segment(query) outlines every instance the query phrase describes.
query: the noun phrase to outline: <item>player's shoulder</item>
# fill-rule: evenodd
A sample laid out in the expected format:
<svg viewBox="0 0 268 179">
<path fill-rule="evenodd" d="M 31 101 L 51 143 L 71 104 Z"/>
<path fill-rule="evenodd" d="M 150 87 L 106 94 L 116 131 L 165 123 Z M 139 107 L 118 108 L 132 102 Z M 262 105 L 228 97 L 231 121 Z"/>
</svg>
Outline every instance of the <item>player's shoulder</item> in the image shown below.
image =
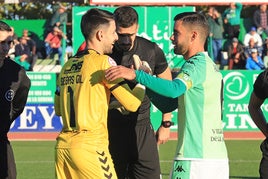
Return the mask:
<svg viewBox="0 0 268 179">
<path fill-rule="evenodd" d="M 258 75 L 256 80 L 255 83 L 259 83 L 264 84 L 267 86 L 268 86 L 268 68 L 267 68 L 264 70 Z"/>
<path fill-rule="evenodd" d="M 9 70 L 10 68 L 10 71 L 24 71 L 23 67 L 21 66 L 17 63 L 9 58 L 6 58 L 4 62 L 4 68 L 8 69 Z"/>
<path fill-rule="evenodd" d="M 137 36 L 136 39 L 135 47 L 134 47 L 136 51 L 140 51 L 140 53 L 150 54 L 153 53 L 160 51 L 162 51 L 160 47 L 154 42 L 151 41 L 143 37 L 141 37 Z"/>
<path fill-rule="evenodd" d="M 154 42 L 152 41 L 150 41 L 150 40 L 143 37 L 137 36 L 136 38 L 138 46 L 139 45 L 147 45 L 144 47 L 149 46 L 150 47 L 158 45 Z"/>
<path fill-rule="evenodd" d="M 86 66 L 91 66 L 94 64 L 95 67 L 104 68 L 102 67 L 111 66 L 116 66 L 117 64 L 113 58 L 108 55 L 104 54 L 101 54 L 94 50 L 90 49 L 91 50 L 86 50 L 86 52 L 83 52 L 79 54 L 77 54 L 69 59 L 67 63 L 63 66 L 73 66 L 73 64 L 81 63 L 79 64 L 83 65 L 81 64 L 86 64 Z"/>
<path fill-rule="evenodd" d="M 4 64 L 1 68 L 2 74 L 1 78 L 3 79 L 3 78 L 8 81 L 11 80 L 16 80 L 18 82 L 22 80 L 25 80 L 23 81 L 26 85 L 28 80 L 29 81 L 30 81 L 26 73 L 25 69 L 14 61 L 9 58 L 7 58 L 4 60 Z"/>
</svg>

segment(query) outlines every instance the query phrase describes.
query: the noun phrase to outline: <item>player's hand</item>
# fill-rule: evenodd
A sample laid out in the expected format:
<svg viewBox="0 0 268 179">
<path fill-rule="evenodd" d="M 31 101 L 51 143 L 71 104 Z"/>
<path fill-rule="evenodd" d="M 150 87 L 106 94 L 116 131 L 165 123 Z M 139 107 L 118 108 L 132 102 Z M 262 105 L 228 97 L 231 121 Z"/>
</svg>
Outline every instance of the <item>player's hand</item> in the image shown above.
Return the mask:
<svg viewBox="0 0 268 179">
<path fill-rule="evenodd" d="M 158 144 L 162 144 L 166 143 L 169 139 L 170 135 L 170 128 L 165 128 L 162 126 L 160 126 L 157 131 L 156 134 L 157 145 Z"/>
<path fill-rule="evenodd" d="M 105 71 L 105 76 L 107 80 L 111 81 L 115 80 L 119 78 L 124 78 L 128 80 L 134 80 L 136 77 L 135 70 L 130 68 L 128 68 L 120 65 L 118 66 L 113 66 L 109 68 L 106 70 Z"/>
<path fill-rule="evenodd" d="M 146 61 L 141 61 L 138 55 L 134 54 L 133 57 L 135 68 L 137 70 L 142 70 L 147 73 L 150 74 L 152 74 L 152 71 L 149 65 Z"/>
</svg>

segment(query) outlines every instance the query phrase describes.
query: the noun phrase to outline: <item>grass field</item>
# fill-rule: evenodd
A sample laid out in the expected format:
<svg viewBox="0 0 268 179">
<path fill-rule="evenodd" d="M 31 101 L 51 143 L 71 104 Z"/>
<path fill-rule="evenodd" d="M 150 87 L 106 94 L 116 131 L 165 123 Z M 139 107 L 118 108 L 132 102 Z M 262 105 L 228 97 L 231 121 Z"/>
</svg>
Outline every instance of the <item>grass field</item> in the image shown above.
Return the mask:
<svg viewBox="0 0 268 179">
<path fill-rule="evenodd" d="M 11 143 L 13 148 L 16 162 L 17 166 L 17 173 L 18 179 L 55 179 L 54 168 L 54 149 L 55 141 L 12 141 Z M 258 179 L 258 172 L 259 163 L 261 156 L 259 148 L 261 141 L 257 140 L 229 140 L 225 142 L 227 145 L 230 163 L 230 179 Z M 161 167 L 163 179 L 168 179 L 169 171 L 171 167 L 172 161 L 175 151 L 176 141 L 170 141 L 165 144 L 160 146 L 159 151 L 160 153 Z"/>
</svg>

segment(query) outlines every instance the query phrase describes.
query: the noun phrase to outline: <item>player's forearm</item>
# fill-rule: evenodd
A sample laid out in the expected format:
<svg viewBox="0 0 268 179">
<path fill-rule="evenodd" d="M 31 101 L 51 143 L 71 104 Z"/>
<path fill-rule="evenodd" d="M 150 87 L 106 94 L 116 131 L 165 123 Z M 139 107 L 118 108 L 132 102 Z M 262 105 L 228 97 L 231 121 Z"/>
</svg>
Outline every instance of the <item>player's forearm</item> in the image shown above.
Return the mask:
<svg viewBox="0 0 268 179">
<path fill-rule="evenodd" d="M 119 102 L 125 107 L 127 111 L 133 112 L 137 111 L 137 110 L 141 104 L 145 95 L 145 87 L 139 84 L 138 83 L 132 91 L 131 91 L 127 85 L 126 84 L 124 85 L 114 89 L 112 92 L 112 93 Z"/>
<path fill-rule="evenodd" d="M 151 90 L 147 88 L 146 91 L 146 93 L 150 100 L 153 104 L 156 107 L 163 113 L 168 113 L 174 111 L 178 106 L 178 98 L 171 98 L 160 95 Z M 167 119 L 166 117 L 165 119 Z"/>
<path fill-rule="evenodd" d="M 138 70 L 136 70 L 136 80 L 140 83 L 144 85 L 148 88 L 157 93 L 164 96 L 172 98 L 175 98 L 181 95 L 186 91 L 186 87 L 184 83 L 180 80 L 176 79 L 172 81 L 164 79 L 154 77 L 145 73 L 145 72 Z"/>
</svg>

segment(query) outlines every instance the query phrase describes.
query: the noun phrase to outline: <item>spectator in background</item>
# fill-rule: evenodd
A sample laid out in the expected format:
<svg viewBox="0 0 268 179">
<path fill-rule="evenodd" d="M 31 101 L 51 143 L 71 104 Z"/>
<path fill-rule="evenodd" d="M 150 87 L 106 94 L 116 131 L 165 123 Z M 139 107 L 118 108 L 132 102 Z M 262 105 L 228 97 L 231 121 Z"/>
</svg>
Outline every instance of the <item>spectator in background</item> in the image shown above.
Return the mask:
<svg viewBox="0 0 268 179">
<path fill-rule="evenodd" d="M 257 28 L 257 30 L 258 34 L 262 35 L 263 31 L 267 36 L 268 34 L 268 16 L 267 5 L 265 4 L 263 4 L 259 6 L 259 9 L 258 9 L 254 12 L 253 21 L 255 25 Z"/>
<path fill-rule="evenodd" d="M 261 107 L 264 102 L 268 97 L 268 69 L 266 69 L 266 70 L 260 73 L 257 78 L 255 82 L 254 81 L 253 91 L 251 95 L 248 107 L 249 113 L 253 121 L 263 134 L 265 138 L 262 143 L 261 142 L 260 148 L 262 152 L 262 158 L 260 163 L 259 168 L 260 179 L 267 179 L 268 177 L 268 128 L 267 119 L 266 119 Z"/>
<path fill-rule="evenodd" d="M 26 70 L 28 71 L 32 71 L 33 67 L 33 60 L 31 54 L 30 48 L 27 43 L 27 39 L 23 37 L 22 36 L 19 40 L 19 45 L 18 43 L 15 47 L 15 58 L 14 60 L 19 64 Z"/>
<path fill-rule="evenodd" d="M 221 60 L 222 41 L 223 39 L 223 22 L 220 14 L 215 7 L 211 6 L 210 6 L 208 10 L 208 20 L 210 28 L 210 32 L 209 36 L 212 38 L 212 42 L 213 56 L 212 58 L 216 64 L 219 64 Z"/>
<path fill-rule="evenodd" d="M 250 57 L 251 55 L 252 48 L 253 49 L 257 49 L 257 51 L 258 55 L 262 57 L 263 47 L 261 46 L 262 47 L 257 46 L 257 43 L 256 45 L 255 41 L 253 37 L 251 39 L 250 37 L 249 44 L 250 45 L 243 47 L 245 48 L 244 51 L 246 58 Z"/>
<path fill-rule="evenodd" d="M 238 38 L 240 31 L 240 17 L 243 5 L 241 3 L 237 2 L 236 3 L 232 2 L 231 4 L 230 2 L 230 7 L 226 9 L 223 13 L 224 22 L 226 31 L 227 38 L 232 39 L 234 37 Z"/>
<path fill-rule="evenodd" d="M 36 55 L 36 50 L 37 46 L 36 48 L 36 42 L 30 37 L 28 29 L 24 29 L 22 35 L 23 38 L 27 40 L 27 43 L 30 48 L 30 50 L 33 56 Z"/>
<path fill-rule="evenodd" d="M 247 33 L 246 34 L 244 37 L 244 42 L 243 42 L 245 47 L 249 46 L 249 42 L 252 37 L 254 40 L 255 46 L 258 46 L 256 47 L 262 49 L 262 44 L 263 44 L 261 36 L 256 32 L 256 28 L 253 26 L 249 29 L 251 30 Z"/>
<path fill-rule="evenodd" d="M 66 55 L 68 59 L 74 55 L 73 53 L 72 40 L 68 41 L 65 51 Z"/>
<path fill-rule="evenodd" d="M 10 49 L 9 50 L 8 55 L 10 58 L 10 59 L 14 60 L 15 56 L 15 47 L 18 43 L 19 45 L 18 37 L 14 31 L 14 28 L 13 27 L 9 27 L 11 28 L 10 36 L 12 37 L 12 41 L 10 45 Z"/>
<path fill-rule="evenodd" d="M 60 63 L 60 65 L 62 61 L 63 63 L 62 52 L 61 42 L 63 38 L 66 39 L 66 35 L 56 26 L 52 29 L 54 30 L 48 34 L 45 39 L 45 46 L 47 58 L 50 58 L 52 54 L 53 55 L 58 54 L 58 59 Z"/>
<path fill-rule="evenodd" d="M 235 36 L 232 40 L 232 43 L 228 45 L 228 51 L 227 49 L 228 57 L 228 68 L 229 70 L 234 69 L 245 69 L 245 67 L 246 61 L 244 53 L 244 46 L 240 43 L 236 37 Z"/>
<path fill-rule="evenodd" d="M 264 42 L 263 45 L 262 57 L 264 64 L 265 68 L 268 68 L 268 37 L 266 37 Z"/>
<path fill-rule="evenodd" d="M 252 49 L 251 52 L 251 56 L 246 59 L 246 69 L 251 70 L 261 70 L 265 68 L 264 65 L 264 64 L 260 56 L 258 55 L 257 50 L 258 49 Z"/>
<path fill-rule="evenodd" d="M 29 46 L 30 50 L 30 55 L 32 59 L 31 61 L 33 62 L 31 62 L 32 68 L 36 62 L 38 57 L 37 54 L 37 48 L 36 43 L 32 38 L 29 33 L 28 29 L 24 29 L 22 35 L 22 36 L 25 40 L 26 38 L 27 44 Z"/>
<path fill-rule="evenodd" d="M 53 14 L 53 15 L 50 22 L 50 28 L 53 28 L 55 26 L 57 26 L 62 32 L 63 30 L 63 25 L 66 25 L 68 21 L 68 16 L 66 12 L 66 10 L 67 8 L 60 3 L 59 4 L 57 11 Z M 50 29 L 52 30 L 54 29 Z"/>
<path fill-rule="evenodd" d="M 11 33 L 10 33 L 13 41 L 15 45 L 19 43 L 18 35 L 15 33 L 14 27 L 11 27 Z"/>
</svg>

